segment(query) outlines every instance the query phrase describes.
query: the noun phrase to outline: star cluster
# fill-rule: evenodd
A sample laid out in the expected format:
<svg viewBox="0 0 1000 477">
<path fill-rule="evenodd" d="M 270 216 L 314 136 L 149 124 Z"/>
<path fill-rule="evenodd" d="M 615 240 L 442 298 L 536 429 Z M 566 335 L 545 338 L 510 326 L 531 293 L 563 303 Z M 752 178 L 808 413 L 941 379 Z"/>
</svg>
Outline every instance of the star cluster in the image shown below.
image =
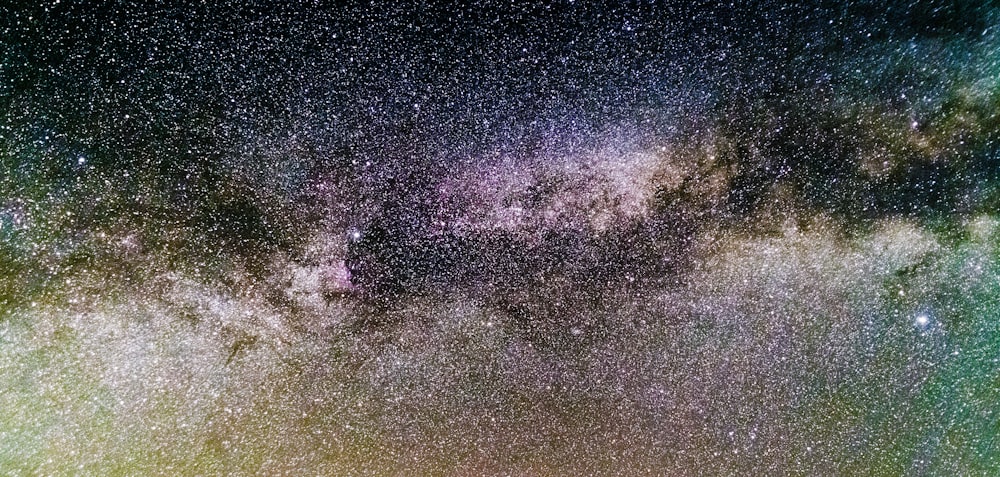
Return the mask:
<svg viewBox="0 0 1000 477">
<path fill-rule="evenodd" d="M 1000 443 L 996 442 L 1000 335 L 1000 11 L 989 2 L 545 2 L 520 5 L 487 1 L 452 7 L 413 2 L 340 5 L 335 2 L 54 2 L 0 7 L 0 469 L 9 474 L 332 475 L 577 475 L 994 474 L 1000 471 Z"/>
</svg>

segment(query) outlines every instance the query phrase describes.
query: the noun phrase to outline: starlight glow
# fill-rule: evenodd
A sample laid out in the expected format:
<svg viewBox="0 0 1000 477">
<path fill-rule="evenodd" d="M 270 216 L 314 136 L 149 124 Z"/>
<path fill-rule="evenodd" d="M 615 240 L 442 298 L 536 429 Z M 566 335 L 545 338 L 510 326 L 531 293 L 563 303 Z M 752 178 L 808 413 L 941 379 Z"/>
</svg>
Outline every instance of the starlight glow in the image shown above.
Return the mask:
<svg viewBox="0 0 1000 477">
<path fill-rule="evenodd" d="M 469 7 L 410 2 L 350 6 L 226 0 L 168 7 L 161 2 L 0 4 L 0 475 L 999 475 L 1000 297 L 1000 11 L 989 2 L 796 2 L 678 2 L 606 5 L 584 2 L 479 2 Z"/>
</svg>

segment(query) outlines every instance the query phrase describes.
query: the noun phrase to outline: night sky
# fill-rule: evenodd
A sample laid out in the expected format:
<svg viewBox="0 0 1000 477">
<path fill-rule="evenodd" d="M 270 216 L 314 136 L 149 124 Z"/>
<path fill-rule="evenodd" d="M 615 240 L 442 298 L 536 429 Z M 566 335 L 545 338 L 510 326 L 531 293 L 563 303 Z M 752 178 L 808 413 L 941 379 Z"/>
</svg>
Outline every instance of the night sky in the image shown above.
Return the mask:
<svg viewBox="0 0 1000 477">
<path fill-rule="evenodd" d="M 1000 475 L 1000 157 L 1000 6 L 991 1 L 637 2 L 480 2 L 464 7 L 411 2 L 345 6 L 323 1 L 94 2 L 0 3 L 0 473 L 10 475 Z"/>
</svg>

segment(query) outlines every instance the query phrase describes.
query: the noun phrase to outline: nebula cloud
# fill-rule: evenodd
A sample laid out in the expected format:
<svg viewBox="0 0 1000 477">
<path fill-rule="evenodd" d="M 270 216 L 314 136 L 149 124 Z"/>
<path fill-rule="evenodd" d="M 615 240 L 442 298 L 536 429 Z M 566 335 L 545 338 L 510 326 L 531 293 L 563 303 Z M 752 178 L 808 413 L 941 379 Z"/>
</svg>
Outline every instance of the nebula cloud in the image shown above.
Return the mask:
<svg viewBox="0 0 1000 477">
<path fill-rule="evenodd" d="M 15 475 L 743 475 L 996 474 L 1000 469 L 996 381 L 1000 367 L 1000 9 L 959 2 L 733 4 L 658 2 L 615 6 L 557 2 L 444 7 L 413 3 L 340 6 L 312 3 L 222 2 L 174 7 L 123 2 L 101 6 L 67 1 L 0 7 L 0 266 L 0 473 Z"/>
</svg>

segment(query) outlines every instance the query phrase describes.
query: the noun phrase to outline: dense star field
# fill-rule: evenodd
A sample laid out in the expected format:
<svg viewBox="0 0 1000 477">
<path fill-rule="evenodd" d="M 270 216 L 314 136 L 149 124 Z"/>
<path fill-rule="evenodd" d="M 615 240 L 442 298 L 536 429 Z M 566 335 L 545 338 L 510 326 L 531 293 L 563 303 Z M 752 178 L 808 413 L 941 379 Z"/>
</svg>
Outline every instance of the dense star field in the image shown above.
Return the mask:
<svg viewBox="0 0 1000 477">
<path fill-rule="evenodd" d="M 568 0 L 519 6 L 491 0 L 460 8 L 418 2 L 344 6 L 323 2 L 52 2 L 0 5 L 0 474 L 24 475 L 1000 475 L 1000 122 L 1000 8 L 991 1 L 639 2 L 605 4 Z"/>
</svg>

